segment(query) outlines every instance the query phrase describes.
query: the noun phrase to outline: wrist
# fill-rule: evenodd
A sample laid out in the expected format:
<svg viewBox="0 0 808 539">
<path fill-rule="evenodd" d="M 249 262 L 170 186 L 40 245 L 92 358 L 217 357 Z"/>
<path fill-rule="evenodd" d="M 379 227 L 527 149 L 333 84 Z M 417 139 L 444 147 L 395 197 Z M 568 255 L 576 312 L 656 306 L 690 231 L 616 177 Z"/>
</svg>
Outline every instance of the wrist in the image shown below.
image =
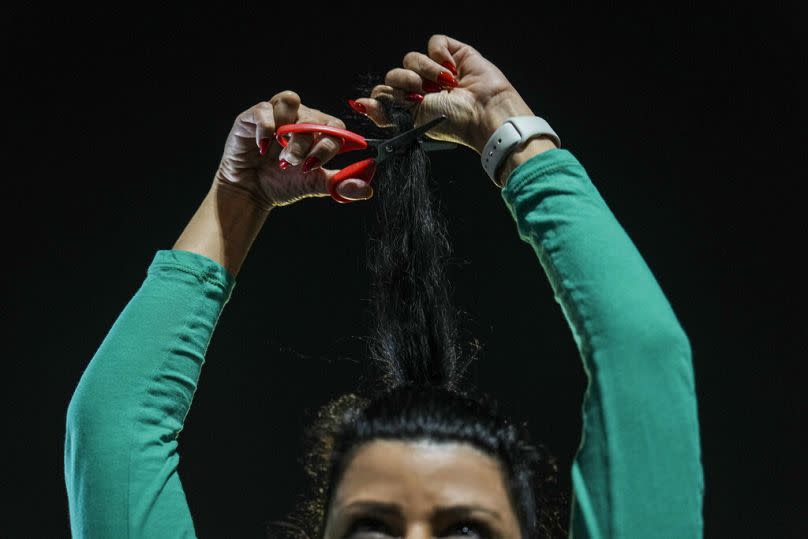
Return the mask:
<svg viewBox="0 0 808 539">
<path fill-rule="evenodd" d="M 256 210 L 267 213 L 275 207 L 266 201 L 253 189 L 248 188 L 243 181 L 226 179 L 220 168 L 215 175 L 213 183 L 211 187 L 211 193 L 219 193 L 223 196 L 241 200 L 242 203 L 251 204 Z"/>
<path fill-rule="evenodd" d="M 558 147 L 549 135 L 536 135 L 510 153 L 507 158 L 500 166 L 497 172 L 497 184 L 504 189 L 511 174 L 515 169 L 528 160 L 537 155 Z"/>
<path fill-rule="evenodd" d="M 474 149 L 480 154 L 489 138 L 504 122 L 508 118 L 514 116 L 533 116 L 533 112 L 515 89 L 502 92 L 487 102 L 484 106 L 472 136 Z"/>
<path fill-rule="evenodd" d="M 251 194 L 240 188 L 229 184 L 214 182 L 205 198 L 175 243 L 173 249 L 185 250 L 204 255 L 222 265 L 235 277 L 238 273 L 253 243 L 270 212 L 256 203 Z"/>
</svg>

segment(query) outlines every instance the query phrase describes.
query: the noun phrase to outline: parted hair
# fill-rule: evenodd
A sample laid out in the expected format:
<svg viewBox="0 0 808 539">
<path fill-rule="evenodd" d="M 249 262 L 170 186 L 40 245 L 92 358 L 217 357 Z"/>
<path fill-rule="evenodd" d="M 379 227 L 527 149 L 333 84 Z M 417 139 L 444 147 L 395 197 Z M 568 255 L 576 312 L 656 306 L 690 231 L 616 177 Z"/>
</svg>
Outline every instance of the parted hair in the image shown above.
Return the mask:
<svg viewBox="0 0 808 539">
<path fill-rule="evenodd" d="M 557 460 L 543 444 L 532 443 L 525 423 L 515 423 L 500 414 L 496 401 L 464 380 L 465 372 L 481 348 L 475 338 L 465 343 L 459 338 L 458 321 L 462 312 L 454 308 L 450 299 L 451 289 L 446 270 L 452 252 L 447 230 L 431 185 L 427 155 L 417 143 L 379 165 L 373 181 L 377 221 L 376 235 L 368 240 L 367 262 L 371 278 L 370 312 L 371 328 L 366 338 L 371 382 L 363 389 L 336 398 L 318 410 L 304 437 L 308 449 L 302 460 L 311 484 L 305 499 L 284 521 L 272 521 L 267 527 L 268 536 L 301 539 L 322 539 L 335 490 L 353 454 L 364 443 L 376 439 L 467 443 L 499 461 L 511 503 L 519 521 L 522 538 L 568 537 L 569 496 L 559 488 Z M 389 99 L 379 99 L 393 127 L 386 130 L 384 137 L 413 128 L 412 115 Z"/>
</svg>

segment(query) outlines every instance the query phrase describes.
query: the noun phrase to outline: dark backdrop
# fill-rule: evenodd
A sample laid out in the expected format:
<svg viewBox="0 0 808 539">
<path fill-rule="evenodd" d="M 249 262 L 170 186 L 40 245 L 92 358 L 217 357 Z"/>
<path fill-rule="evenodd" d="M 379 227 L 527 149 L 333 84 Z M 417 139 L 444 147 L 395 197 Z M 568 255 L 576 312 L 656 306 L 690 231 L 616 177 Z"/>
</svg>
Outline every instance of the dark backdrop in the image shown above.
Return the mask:
<svg viewBox="0 0 808 539">
<path fill-rule="evenodd" d="M 123 307 L 140 286 L 156 250 L 170 248 L 206 193 L 236 114 L 286 88 L 299 92 L 304 103 L 345 119 L 350 129 L 361 127 L 345 103 L 364 72 L 383 76 L 411 50 L 424 51 L 430 34 L 445 33 L 471 44 L 503 70 L 536 113 L 548 119 L 583 165 L 661 283 L 693 344 L 706 484 L 704 512 L 707 537 L 797 536 L 804 500 L 796 491 L 805 451 L 795 440 L 805 414 L 794 358 L 804 331 L 791 283 L 803 272 L 795 262 L 805 243 L 779 241 L 788 231 L 803 232 L 794 180 L 805 179 L 800 120 L 804 95 L 795 88 L 795 76 L 806 68 L 800 14 L 792 8 L 751 15 L 732 12 L 582 11 L 545 6 L 484 11 L 466 6 L 443 12 L 424 5 L 398 5 L 396 17 L 357 3 L 339 15 L 325 14 L 313 5 L 276 5 L 240 11 L 193 9 L 182 13 L 10 11 L 3 21 L 6 121 L 4 215 L 6 352 L 4 499 L 0 536 L 53 537 L 69 535 L 62 458 L 66 407 L 83 370 Z M 324 197 L 274 210 L 247 260 L 214 335 L 195 399 L 180 439 L 180 472 L 200 537 L 260 537 L 266 520 L 282 517 L 292 508 L 304 477 L 296 461 L 306 415 L 328 399 L 353 388 L 364 353 L 368 283 L 364 256 L 374 203 L 340 205 Z M 450 270 L 456 304 L 472 315 L 466 329 L 486 345 L 471 379 L 501 400 L 506 412 L 528 421 L 535 436 L 560 457 L 568 489 L 570 464 L 581 437 L 581 405 L 586 379 L 570 332 L 533 250 L 518 238 L 514 221 L 471 150 L 433 156 L 433 171 L 448 219 L 457 262 Z"/>
</svg>

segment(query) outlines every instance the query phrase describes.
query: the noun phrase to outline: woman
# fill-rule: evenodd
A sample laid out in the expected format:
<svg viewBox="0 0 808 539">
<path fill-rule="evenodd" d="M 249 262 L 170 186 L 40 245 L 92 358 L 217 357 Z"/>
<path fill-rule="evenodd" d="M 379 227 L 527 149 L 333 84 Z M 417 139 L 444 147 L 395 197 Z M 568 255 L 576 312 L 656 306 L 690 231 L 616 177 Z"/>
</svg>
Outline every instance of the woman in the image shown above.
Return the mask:
<svg viewBox="0 0 808 539">
<path fill-rule="evenodd" d="M 321 482 L 302 527 L 307 534 L 334 539 L 349 537 L 474 535 L 483 538 L 542 537 L 570 533 L 576 537 L 701 537 L 703 482 L 690 344 L 655 279 L 574 156 L 543 135 L 528 140 L 511 152 L 494 176 L 521 238 L 533 247 L 569 323 L 590 382 L 583 403 L 584 432 L 572 469 L 573 495 L 569 522 L 559 522 L 543 485 L 551 473 L 552 461 L 528 441 L 527 434 L 497 413 L 487 400 L 462 391 L 463 361 L 453 345 L 454 330 L 439 258 L 447 252 L 439 219 L 390 198 L 380 201 L 410 220 L 402 225 L 389 215 L 385 224 L 403 235 L 385 239 L 373 255 L 378 320 L 371 356 L 384 371 L 385 386 L 369 397 L 347 396 L 324 407 L 311 455 L 328 465 L 314 471 Z M 241 113 L 233 126 L 210 191 L 171 250 L 158 250 L 143 284 L 116 321 L 80 380 L 66 413 L 65 474 L 74 537 L 188 537 L 196 535 L 177 470 L 177 438 L 189 410 L 210 338 L 254 239 L 272 210 L 308 197 L 329 196 L 325 183 L 337 172 L 323 167 L 339 149 L 335 139 L 295 137 L 284 152 L 272 136 L 282 124 L 312 122 L 344 127 L 340 120 L 303 105 L 295 92 L 286 91 Z M 432 35 L 425 53 L 410 52 L 369 95 L 351 103 L 378 125 L 405 128 L 445 114 L 448 118 L 428 136 L 459 143 L 480 152 L 506 117 L 534 115 L 504 74 L 468 45 L 445 35 Z M 340 194 L 355 201 L 374 197 L 372 186 L 358 178 L 341 183 Z M 383 173 L 418 175 L 418 147 Z M 420 263 L 402 267 L 402 252 L 425 245 Z M 429 198 L 413 183 L 408 201 Z M 396 279 L 381 279 L 385 267 L 399 268 Z M 402 313 L 413 315 L 414 331 Z"/>
</svg>

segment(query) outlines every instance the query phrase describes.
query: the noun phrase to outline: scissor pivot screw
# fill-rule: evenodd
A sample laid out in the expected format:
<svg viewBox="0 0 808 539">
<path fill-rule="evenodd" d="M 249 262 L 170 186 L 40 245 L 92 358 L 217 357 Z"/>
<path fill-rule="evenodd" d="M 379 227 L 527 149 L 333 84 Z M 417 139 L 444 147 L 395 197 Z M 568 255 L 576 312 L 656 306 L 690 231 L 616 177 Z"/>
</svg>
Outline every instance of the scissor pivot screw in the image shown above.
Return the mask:
<svg viewBox="0 0 808 539">
<path fill-rule="evenodd" d="M 393 153 L 394 151 L 392 145 L 387 145 L 386 144 L 385 149 L 388 153 Z"/>
</svg>

